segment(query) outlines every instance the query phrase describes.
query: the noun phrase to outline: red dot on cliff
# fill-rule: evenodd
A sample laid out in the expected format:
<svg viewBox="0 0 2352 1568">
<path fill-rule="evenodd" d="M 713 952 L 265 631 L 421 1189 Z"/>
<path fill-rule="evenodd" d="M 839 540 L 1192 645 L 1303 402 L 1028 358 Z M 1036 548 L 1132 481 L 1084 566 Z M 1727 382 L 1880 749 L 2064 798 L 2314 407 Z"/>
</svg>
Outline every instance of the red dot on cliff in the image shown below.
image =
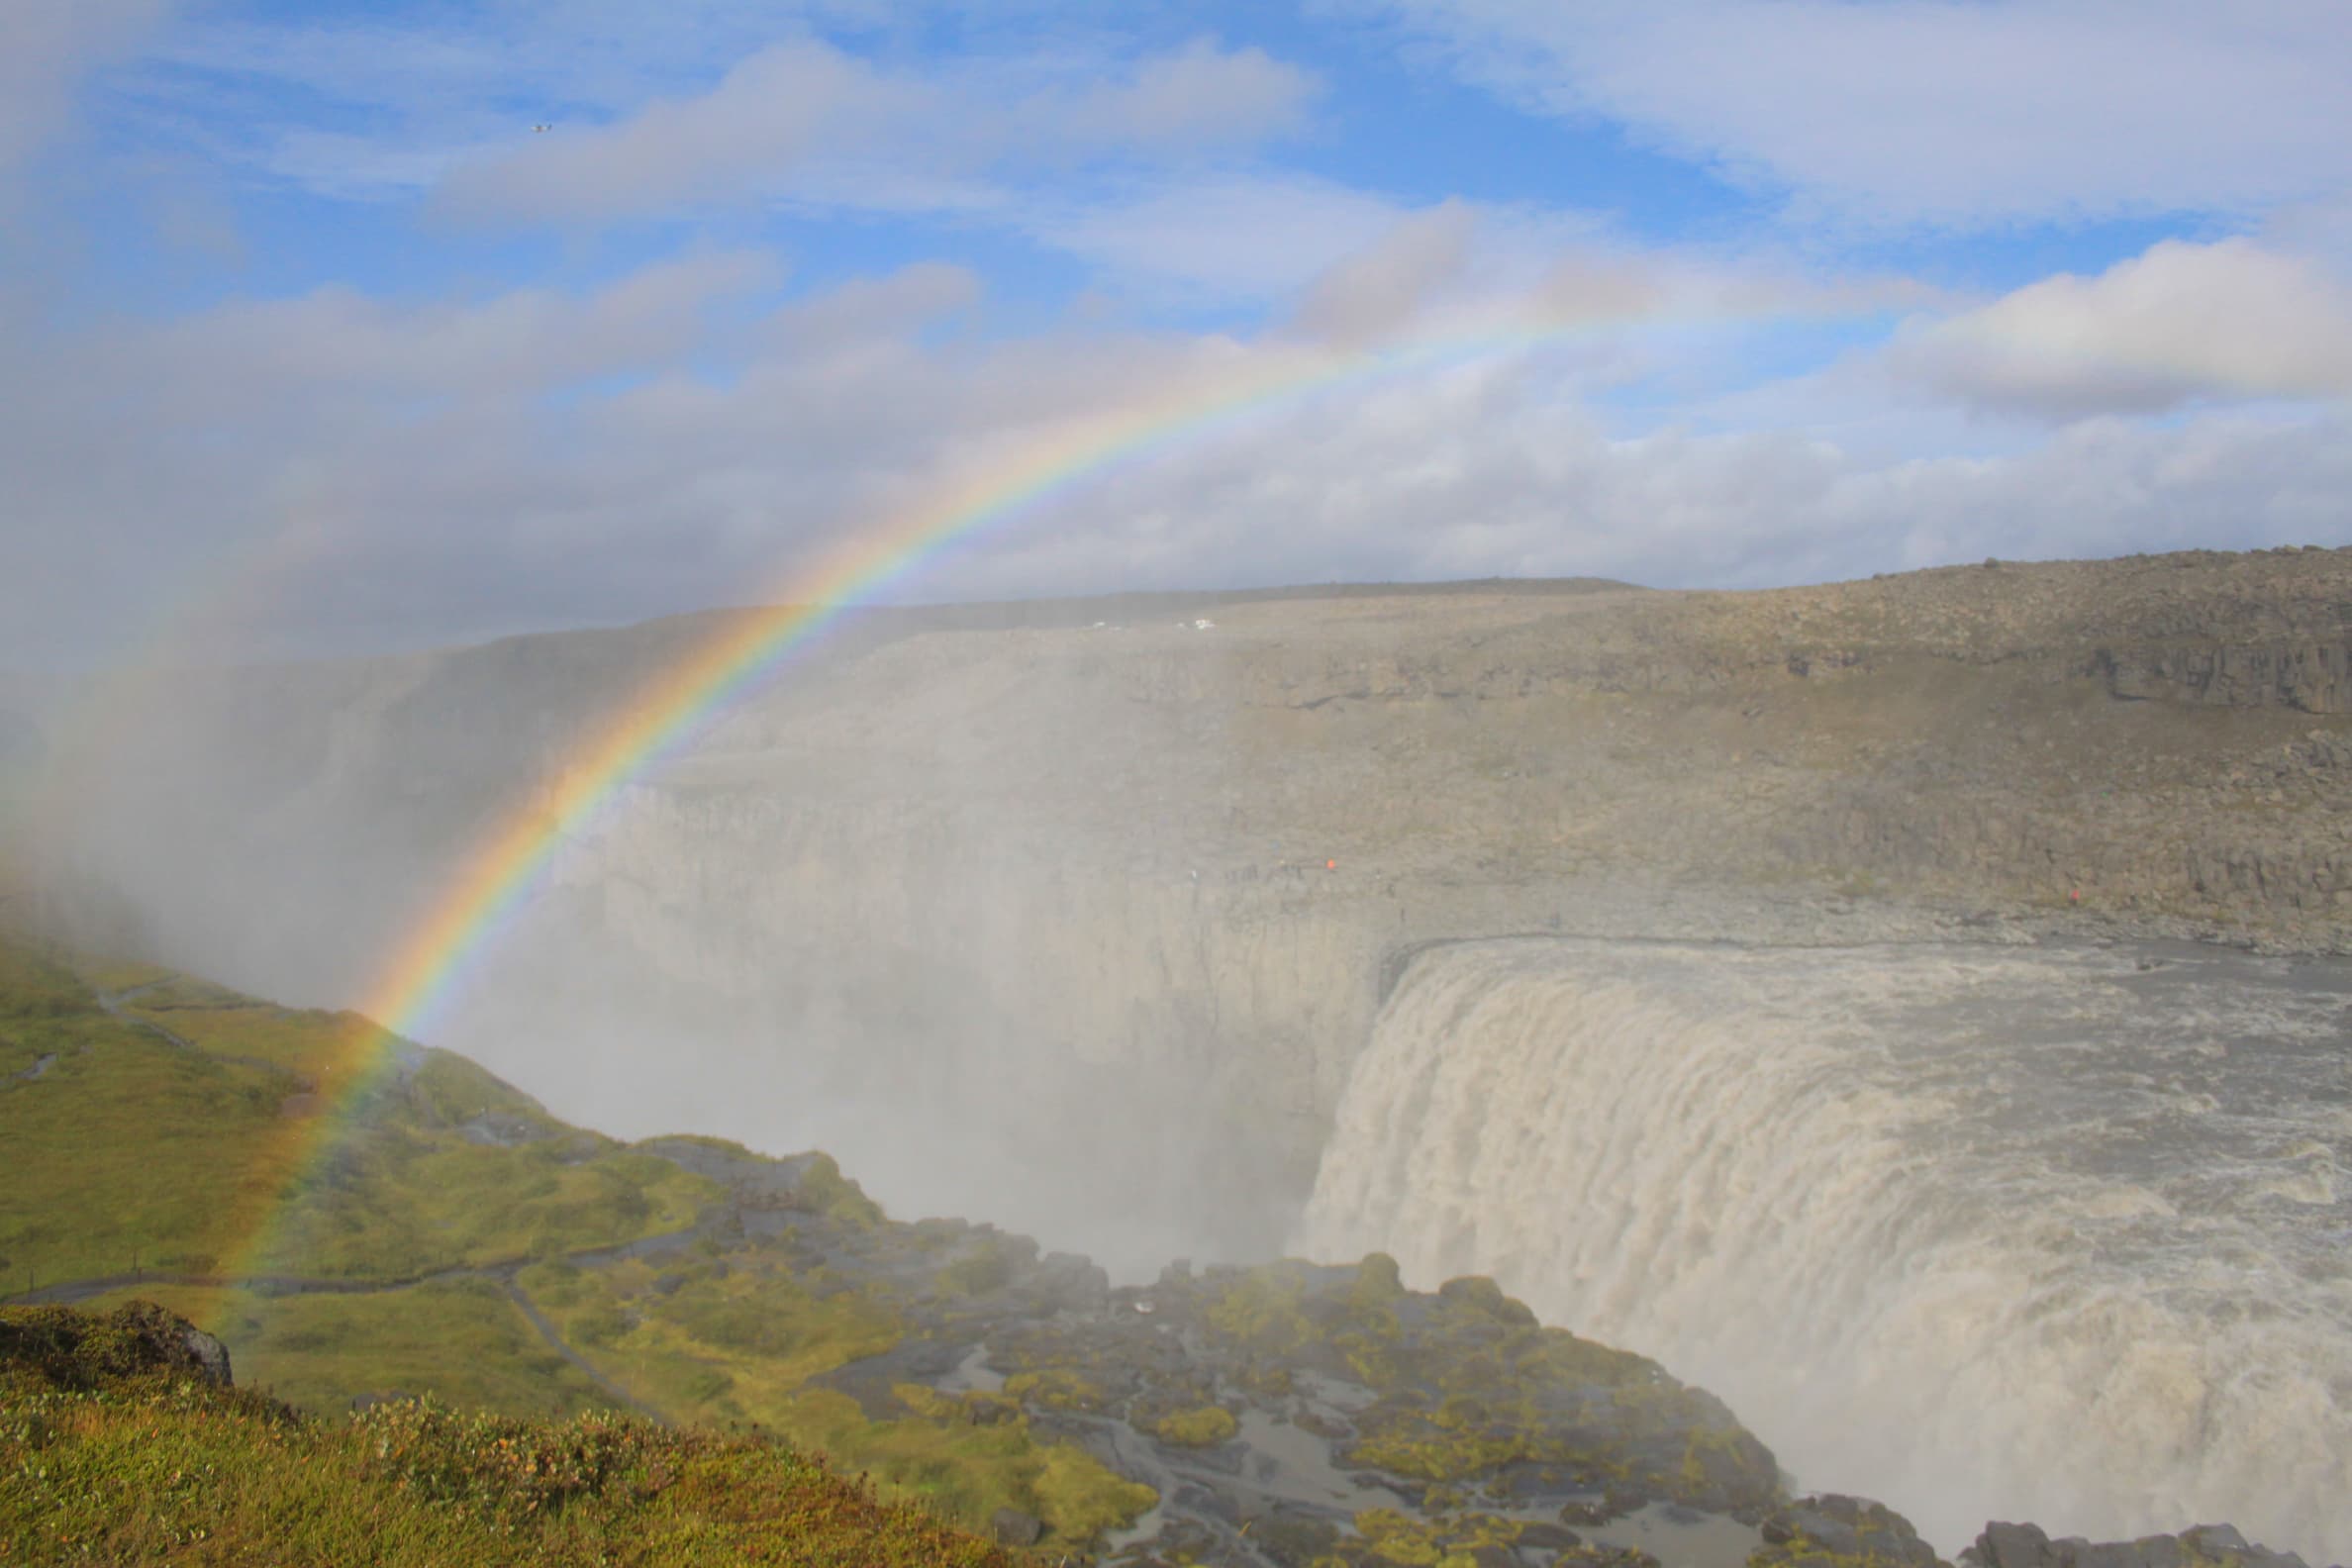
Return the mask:
<svg viewBox="0 0 2352 1568">
<path fill-rule="evenodd" d="M 1326 870 L 1335 869 L 1336 862 L 1335 859 L 1326 859 Z"/>
</svg>

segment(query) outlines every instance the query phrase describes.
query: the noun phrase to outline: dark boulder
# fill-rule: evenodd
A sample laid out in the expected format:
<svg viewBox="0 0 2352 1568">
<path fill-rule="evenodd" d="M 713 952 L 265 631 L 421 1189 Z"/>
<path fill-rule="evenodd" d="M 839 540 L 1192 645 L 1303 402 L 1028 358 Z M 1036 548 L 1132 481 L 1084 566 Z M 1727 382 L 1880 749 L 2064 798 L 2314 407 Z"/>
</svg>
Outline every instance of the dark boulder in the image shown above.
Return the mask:
<svg viewBox="0 0 2352 1568">
<path fill-rule="evenodd" d="M 0 1314 L 0 1367 L 22 1366 L 60 1386 L 86 1389 L 116 1378 L 154 1374 L 188 1374 L 225 1387 L 234 1382 L 229 1350 L 219 1339 L 149 1302 L 133 1302 L 102 1316 L 60 1308 L 12 1309 Z"/>
<path fill-rule="evenodd" d="M 1804 1498 L 1767 1514 L 1757 1526 L 1765 1544 L 1749 1556 L 1750 1568 L 1774 1568 L 1826 1558 L 1854 1568 L 1937 1568 L 1940 1560 L 1907 1519 L 1877 1503 L 1833 1493 Z"/>
<path fill-rule="evenodd" d="M 2127 1542 L 2094 1543 L 2078 1536 L 2052 1540 L 2040 1527 L 2028 1523 L 1991 1522 L 1973 1545 L 1960 1553 L 1961 1568 L 2307 1568 L 2300 1554 L 2273 1551 L 2247 1541 L 2238 1530 L 2227 1524 L 2198 1525 L 2174 1535 L 2154 1535 Z"/>
</svg>

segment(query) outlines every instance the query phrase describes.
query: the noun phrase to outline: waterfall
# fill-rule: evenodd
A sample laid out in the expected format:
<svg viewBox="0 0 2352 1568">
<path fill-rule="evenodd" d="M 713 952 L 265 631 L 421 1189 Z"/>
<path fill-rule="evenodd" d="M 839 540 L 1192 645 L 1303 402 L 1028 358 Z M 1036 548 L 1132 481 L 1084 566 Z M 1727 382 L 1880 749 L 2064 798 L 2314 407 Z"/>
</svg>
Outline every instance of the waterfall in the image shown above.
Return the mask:
<svg viewBox="0 0 2352 1568">
<path fill-rule="evenodd" d="M 1648 1355 L 1725 1398 L 1804 1487 L 1866 1492 L 1908 1513 L 1949 1553 L 1994 1518 L 2032 1518 L 2058 1533 L 2126 1536 L 2225 1519 L 2270 1544 L 2327 1561 L 2352 1554 L 2352 1209 L 2341 1174 L 2352 1158 L 2352 980 L 2238 955 L 1944 947 L 1804 950 L 1533 940 L 1462 944 L 1421 954 L 1392 992 L 1352 1072 L 1297 1241 L 1309 1255 L 1344 1259 L 1382 1248 L 1421 1286 L 1465 1272 L 1492 1273 L 1548 1321 Z"/>
</svg>

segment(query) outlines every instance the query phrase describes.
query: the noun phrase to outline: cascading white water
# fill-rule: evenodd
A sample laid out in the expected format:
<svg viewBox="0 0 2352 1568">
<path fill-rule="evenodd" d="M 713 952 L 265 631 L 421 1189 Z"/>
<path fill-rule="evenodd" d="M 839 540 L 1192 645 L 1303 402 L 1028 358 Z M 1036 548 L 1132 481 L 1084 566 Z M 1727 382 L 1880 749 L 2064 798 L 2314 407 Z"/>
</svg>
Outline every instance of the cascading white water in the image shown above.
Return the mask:
<svg viewBox="0 0 2352 1568">
<path fill-rule="evenodd" d="M 1350 1078 L 1298 1240 L 1308 1255 L 1338 1259 L 1386 1249 L 1423 1287 L 1464 1272 L 1493 1273 L 1548 1321 L 1645 1354 L 1725 1398 L 1805 1487 L 1865 1492 L 1907 1513 L 1949 1553 L 1998 1517 L 2109 1539 L 2227 1519 L 2256 1539 L 2326 1562 L 2352 1555 L 2352 1017 L 2346 972 L 2232 955 L 1949 947 L 1802 950 L 1533 940 L 1464 944 L 1421 954 L 1392 994 Z"/>
</svg>

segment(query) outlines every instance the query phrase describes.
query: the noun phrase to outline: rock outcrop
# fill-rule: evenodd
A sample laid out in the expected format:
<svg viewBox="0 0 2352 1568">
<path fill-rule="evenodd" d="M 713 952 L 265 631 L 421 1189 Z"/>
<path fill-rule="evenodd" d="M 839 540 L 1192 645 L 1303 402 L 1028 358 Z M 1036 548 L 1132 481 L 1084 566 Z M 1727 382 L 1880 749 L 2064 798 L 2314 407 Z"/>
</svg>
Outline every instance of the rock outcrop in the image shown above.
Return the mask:
<svg viewBox="0 0 2352 1568">
<path fill-rule="evenodd" d="M 230 1353 L 220 1339 L 151 1303 L 133 1302 L 101 1317 L 58 1307 L 18 1308 L 0 1321 L 0 1362 L 32 1370 L 56 1385 L 72 1388 L 90 1387 L 109 1380 L 159 1374 L 193 1376 L 225 1388 L 234 1384 Z"/>
<path fill-rule="evenodd" d="M 2306 1568 L 2300 1554 L 2276 1552 L 2247 1542 L 2236 1528 L 2226 1524 L 2205 1524 L 2174 1534 L 2154 1535 L 2127 1542 L 2093 1543 L 2077 1536 L 2053 1540 L 2039 1526 L 2028 1523 L 1993 1522 L 1960 1557 L 1961 1568 Z"/>
</svg>

